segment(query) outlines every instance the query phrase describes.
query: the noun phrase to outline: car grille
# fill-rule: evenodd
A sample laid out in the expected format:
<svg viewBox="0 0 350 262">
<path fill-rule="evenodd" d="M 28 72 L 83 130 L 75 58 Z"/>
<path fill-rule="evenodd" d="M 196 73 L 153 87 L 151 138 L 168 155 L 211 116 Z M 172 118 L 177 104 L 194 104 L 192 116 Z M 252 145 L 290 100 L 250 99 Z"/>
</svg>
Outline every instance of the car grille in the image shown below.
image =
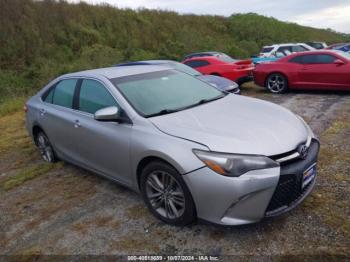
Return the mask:
<svg viewBox="0 0 350 262">
<path fill-rule="evenodd" d="M 266 210 L 266 216 L 272 216 L 277 215 L 286 211 L 294 207 L 300 203 L 312 189 L 313 185 L 315 181 L 311 181 L 308 185 L 302 188 L 302 183 L 303 175 L 304 171 L 317 161 L 317 157 L 319 149 L 319 144 L 317 140 L 313 140 L 310 146 L 308 155 L 306 159 L 301 159 L 295 160 L 291 162 L 285 163 L 281 163 L 281 174 L 277 186 L 268 206 Z"/>
<path fill-rule="evenodd" d="M 266 211 L 266 215 L 269 216 L 276 214 L 291 206 L 304 196 L 306 192 L 308 192 L 309 187 L 314 183 L 310 183 L 302 189 L 301 188 L 302 175 L 285 175 L 281 177 L 278 183 L 277 187 L 269 204 Z"/>
</svg>

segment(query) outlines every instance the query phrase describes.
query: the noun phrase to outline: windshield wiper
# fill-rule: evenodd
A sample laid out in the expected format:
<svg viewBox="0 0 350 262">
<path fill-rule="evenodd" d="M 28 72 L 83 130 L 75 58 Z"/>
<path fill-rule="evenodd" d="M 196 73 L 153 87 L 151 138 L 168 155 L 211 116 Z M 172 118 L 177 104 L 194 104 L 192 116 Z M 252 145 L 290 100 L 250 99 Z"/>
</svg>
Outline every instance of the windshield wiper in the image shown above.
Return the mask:
<svg viewBox="0 0 350 262">
<path fill-rule="evenodd" d="M 207 99 L 202 99 L 195 103 L 186 107 L 181 108 L 181 110 L 182 110 L 194 107 L 200 105 L 210 102 L 217 100 L 226 96 L 227 94 L 228 93 L 223 93 L 223 95 L 220 95 L 216 97 Z"/>
<path fill-rule="evenodd" d="M 163 115 L 173 113 L 179 111 L 179 109 L 162 109 L 164 110 L 160 110 L 159 112 L 148 115 L 145 117 L 151 117 Z"/>
<path fill-rule="evenodd" d="M 151 114 L 146 116 L 148 119 L 148 117 L 152 117 L 159 116 L 176 112 L 191 108 L 199 105 L 207 103 L 212 101 L 217 100 L 227 95 L 227 93 L 223 93 L 223 95 L 220 95 L 216 97 L 208 99 L 202 99 L 196 103 L 185 107 L 183 107 L 176 109 L 163 109 L 156 113 Z"/>
</svg>

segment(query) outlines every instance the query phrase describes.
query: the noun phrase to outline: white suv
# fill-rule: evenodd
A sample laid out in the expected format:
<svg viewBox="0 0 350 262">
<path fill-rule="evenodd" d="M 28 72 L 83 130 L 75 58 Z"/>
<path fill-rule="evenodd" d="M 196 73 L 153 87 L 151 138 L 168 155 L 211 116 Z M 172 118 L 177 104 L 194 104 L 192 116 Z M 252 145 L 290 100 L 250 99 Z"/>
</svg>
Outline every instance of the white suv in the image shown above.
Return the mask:
<svg viewBox="0 0 350 262">
<path fill-rule="evenodd" d="M 276 44 L 269 46 L 264 46 L 260 52 L 258 57 L 281 57 L 286 56 L 293 53 L 300 52 L 316 50 L 316 49 L 304 43 L 287 43 L 285 44 Z"/>
</svg>

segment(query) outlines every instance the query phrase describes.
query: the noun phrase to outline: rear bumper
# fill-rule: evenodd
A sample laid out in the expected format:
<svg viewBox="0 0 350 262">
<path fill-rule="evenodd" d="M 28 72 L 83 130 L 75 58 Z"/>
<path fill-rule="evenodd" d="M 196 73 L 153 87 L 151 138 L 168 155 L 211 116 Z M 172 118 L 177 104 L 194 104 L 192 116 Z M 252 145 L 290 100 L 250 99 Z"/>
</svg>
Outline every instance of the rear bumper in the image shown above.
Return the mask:
<svg viewBox="0 0 350 262">
<path fill-rule="evenodd" d="M 239 78 L 234 81 L 236 81 L 238 85 L 242 85 L 243 83 L 253 81 L 253 76 L 251 73 L 250 75 L 244 76 Z"/>
</svg>

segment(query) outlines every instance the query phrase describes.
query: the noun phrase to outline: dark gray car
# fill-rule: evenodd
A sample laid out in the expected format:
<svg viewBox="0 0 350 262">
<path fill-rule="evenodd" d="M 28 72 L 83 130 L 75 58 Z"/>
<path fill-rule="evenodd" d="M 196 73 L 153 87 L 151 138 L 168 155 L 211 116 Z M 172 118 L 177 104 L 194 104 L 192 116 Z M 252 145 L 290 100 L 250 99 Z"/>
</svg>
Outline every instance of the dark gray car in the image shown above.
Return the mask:
<svg viewBox="0 0 350 262">
<path fill-rule="evenodd" d="M 142 61 L 139 61 L 123 63 L 114 66 L 123 66 L 146 65 L 163 65 L 186 73 L 196 77 L 201 80 L 210 84 L 220 90 L 236 94 L 240 94 L 240 89 L 238 84 L 226 78 L 214 75 L 203 75 L 198 71 L 184 64 L 175 61 L 169 60 L 146 60 Z"/>
</svg>

